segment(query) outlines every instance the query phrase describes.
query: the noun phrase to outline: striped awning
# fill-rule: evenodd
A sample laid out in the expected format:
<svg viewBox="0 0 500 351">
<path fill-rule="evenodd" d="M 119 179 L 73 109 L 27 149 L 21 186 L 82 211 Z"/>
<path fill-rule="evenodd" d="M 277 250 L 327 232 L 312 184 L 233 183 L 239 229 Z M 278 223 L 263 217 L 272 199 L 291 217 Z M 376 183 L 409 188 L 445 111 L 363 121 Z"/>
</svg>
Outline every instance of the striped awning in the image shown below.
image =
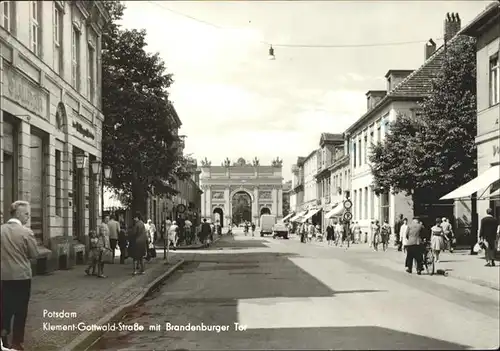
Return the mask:
<svg viewBox="0 0 500 351">
<path fill-rule="evenodd" d="M 307 211 L 303 211 L 301 212 L 290 219 L 291 222 L 296 222 L 300 220 L 300 218 L 304 216 L 305 214 L 306 216 Z"/>
<path fill-rule="evenodd" d="M 283 218 L 283 221 L 285 221 L 292 217 L 295 213 L 293 212 L 289 214 Z"/>
</svg>

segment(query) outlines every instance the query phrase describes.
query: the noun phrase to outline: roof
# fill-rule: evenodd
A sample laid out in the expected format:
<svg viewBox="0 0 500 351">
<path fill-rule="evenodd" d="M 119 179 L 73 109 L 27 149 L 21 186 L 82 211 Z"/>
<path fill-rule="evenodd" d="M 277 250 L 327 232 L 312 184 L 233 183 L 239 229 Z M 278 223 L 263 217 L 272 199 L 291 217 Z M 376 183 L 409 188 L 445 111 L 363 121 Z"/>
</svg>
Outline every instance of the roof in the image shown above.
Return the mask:
<svg viewBox="0 0 500 351">
<path fill-rule="evenodd" d="M 415 70 L 404 79 L 395 87 L 370 110 L 368 111 L 345 131 L 346 133 L 350 133 L 380 110 L 383 107 L 394 100 L 405 101 L 419 101 L 428 96 L 431 90 L 431 82 L 439 74 L 444 59 L 445 45 L 442 45 L 424 62 L 422 66 Z M 448 46 L 453 44 L 458 36 L 458 34 L 447 43 Z"/>
<path fill-rule="evenodd" d="M 497 2 L 492 2 L 473 20 L 466 26 L 461 30 L 460 30 L 458 34 L 463 34 L 472 36 L 476 37 L 486 30 L 487 28 L 499 22 L 496 18 L 500 16 L 500 4 Z"/>
<path fill-rule="evenodd" d="M 168 105 L 171 113 L 169 117 L 172 117 L 173 119 L 173 121 L 171 122 L 175 123 L 178 128 L 180 128 L 182 125 L 182 123 L 179 117 L 173 104 L 171 103 L 169 103 Z"/>
<path fill-rule="evenodd" d="M 313 150 L 306 158 L 305 156 L 304 162 L 310 158 L 319 151 L 317 150 L 319 149 L 317 149 Z"/>
<path fill-rule="evenodd" d="M 387 78 L 394 73 L 399 74 L 404 74 L 408 75 L 412 73 L 415 70 L 407 69 L 409 70 L 398 69 L 400 70 L 392 69 L 386 73 L 385 78 Z"/>
<path fill-rule="evenodd" d="M 297 166 L 301 167 L 299 166 L 303 165 L 304 161 L 305 161 L 306 157 L 298 157 L 297 162 Z"/>
<path fill-rule="evenodd" d="M 324 133 L 321 134 L 320 142 L 320 146 L 321 146 L 325 143 L 332 142 L 343 142 L 344 139 L 343 134 Z"/>
</svg>

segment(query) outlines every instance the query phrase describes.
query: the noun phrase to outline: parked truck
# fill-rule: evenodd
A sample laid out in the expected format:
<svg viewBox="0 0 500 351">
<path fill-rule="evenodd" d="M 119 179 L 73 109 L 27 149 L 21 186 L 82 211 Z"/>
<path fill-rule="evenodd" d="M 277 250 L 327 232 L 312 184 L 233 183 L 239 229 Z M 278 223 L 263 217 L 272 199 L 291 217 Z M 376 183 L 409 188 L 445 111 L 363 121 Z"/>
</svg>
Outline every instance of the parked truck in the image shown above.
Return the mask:
<svg viewBox="0 0 500 351">
<path fill-rule="evenodd" d="M 266 234 L 272 235 L 273 233 L 273 228 L 276 223 L 276 216 L 267 214 L 265 214 L 260 216 L 260 236 L 262 237 Z"/>
</svg>

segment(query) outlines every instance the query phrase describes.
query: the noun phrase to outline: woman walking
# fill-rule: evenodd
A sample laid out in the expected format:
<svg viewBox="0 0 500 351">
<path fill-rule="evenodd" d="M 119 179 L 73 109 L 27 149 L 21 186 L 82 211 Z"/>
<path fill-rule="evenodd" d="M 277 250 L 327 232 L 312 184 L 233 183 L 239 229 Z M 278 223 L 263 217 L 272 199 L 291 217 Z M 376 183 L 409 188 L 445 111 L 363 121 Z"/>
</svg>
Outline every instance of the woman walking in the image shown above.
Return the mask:
<svg viewBox="0 0 500 351">
<path fill-rule="evenodd" d="M 148 244 L 148 238 L 144 222 L 142 221 L 142 217 L 140 213 L 136 213 L 133 219 L 134 221 L 134 226 L 132 229 L 130 237 L 130 241 L 133 245 L 132 255 L 134 268 L 133 275 L 144 274 L 145 269 L 144 262 L 144 257 L 146 256 Z"/>
<path fill-rule="evenodd" d="M 328 246 L 329 246 L 333 245 L 334 237 L 334 229 L 331 223 L 329 223 L 326 229 L 327 234 L 327 238 Z"/>
<path fill-rule="evenodd" d="M 402 244 L 402 248 L 403 252 L 406 252 L 406 248 L 408 240 L 408 236 L 407 238 L 408 232 L 408 219 L 406 218 L 405 217 L 399 231 L 399 237 Z"/>
<path fill-rule="evenodd" d="M 372 228 L 372 244 L 375 251 L 378 251 L 378 244 L 379 244 L 381 240 L 380 235 L 380 227 L 379 222 L 380 221 L 376 220 L 373 225 Z"/>
<path fill-rule="evenodd" d="M 436 263 L 437 262 L 439 262 L 439 258 L 440 252 L 444 250 L 445 248 L 444 236 L 444 232 L 441 226 L 442 222 L 440 218 L 436 218 L 435 224 L 431 229 L 431 249 L 433 250 Z"/>
</svg>

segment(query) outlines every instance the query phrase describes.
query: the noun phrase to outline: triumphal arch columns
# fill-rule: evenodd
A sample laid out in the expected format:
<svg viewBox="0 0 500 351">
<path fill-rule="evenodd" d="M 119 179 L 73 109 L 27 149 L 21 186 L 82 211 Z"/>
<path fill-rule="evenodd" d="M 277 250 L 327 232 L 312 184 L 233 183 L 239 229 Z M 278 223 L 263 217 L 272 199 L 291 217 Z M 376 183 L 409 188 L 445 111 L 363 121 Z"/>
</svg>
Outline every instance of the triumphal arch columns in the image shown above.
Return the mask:
<svg viewBox="0 0 500 351">
<path fill-rule="evenodd" d="M 283 191 L 282 162 L 279 158 L 274 159 L 271 165 L 261 165 L 256 157 L 251 163 L 247 163 L 243 157 L 232 163 L 228 158 L 219 166 L 215 166 L 206 158 L 201 163 L 200 185 L 203 192 L 201 200 L 201 217 L 215 221 L 219 220 L 223 226 L 227 226 L 233 219 L 234 200 L 237 195 L 246 194 L 251 204 L 246 212 L 247 216 L 251 217 L 251 221 L 258 226 L 261 214 L 269 213 L 275 215 L 279 221 L 283 216 Z"/>
</svg>

